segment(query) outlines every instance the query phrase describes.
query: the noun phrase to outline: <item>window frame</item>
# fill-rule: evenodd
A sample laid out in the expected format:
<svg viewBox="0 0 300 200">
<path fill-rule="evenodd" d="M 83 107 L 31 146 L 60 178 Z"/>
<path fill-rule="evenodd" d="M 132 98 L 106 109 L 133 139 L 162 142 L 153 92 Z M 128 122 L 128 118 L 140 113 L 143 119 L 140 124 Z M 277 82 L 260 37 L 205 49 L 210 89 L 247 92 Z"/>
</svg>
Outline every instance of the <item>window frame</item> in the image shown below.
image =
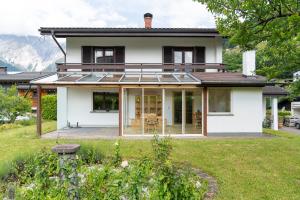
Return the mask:
<svg viewBox="0 0 300 200">
<path fill-rule="evenodd" d="M 96 64 L 111 64 L 116 63 L 116 54 L 115 47 L 105 47 L 107 46 L 103 47 L 98 46 L 94 47 L 93 48 L 93 52 L 92 50 L 93 56 L 93 62 Z M 96 55 L 95 55 L 97 50 L 102 50 L 102 56 L 104 60 L 106 56 L 107 57 L 112 57 L 113 62 L 102 62 L 104 63 L 98 62 L 100 63 L 96 62 Z M 107 56 L 105 55 L 106 51 L 112 51 L 113 53 L 113 55 L 111 56 Z"/>
<path fill-rule="evenodd" d="M 92 94 L 92 111 L 90 112 L 99 113 L 118 113 L 119 111 L 119 96 L 118 92 L 112 91 L 93 91 Z M 110 94 L 114 94 L 116 96 L 117 100 L 117 108 L 116 110 L 108 109 L 106 108 L 106 104 L 105 107 L 106 109 L 95 109 L 94 99 L 95 95 L 97 95 L 98 94 L 102 94 L 104 98 L 103 102 L 104 101 L 105 103 L 105 97 L 106 97 Z"/>
<path fill-rule="evenodd" d="M 213 88 L 208 88 L 208 93 L 207 97 L 208 101 L 208 106 L 207 111 L 208 109 L 208 115 L 215 116 L 232 116 L 233 114 L 233 101 L 232 88 L 222 87 L 215 87 Z M 229 104 L 230 108 L 229 107 L 229 112 L 214 112 L 210 111 L 210 98 L 209 100 L 210 96 L 210 91 L 213 90 L 228 90 L 230 94 L 229 95 L 230 100 Z"/>
<path fill-rule="evenodd" d="M 121 64 L 125 64 L 126 46 L 94 46 L 82 45 L 81 48 L 81 63 L 84 64 L 117 64 L 115 63 Z M 96 49 L 101 49 L 106 50 L 104 49 L 113 50 L 113 63 L 96 63 L 95 54 L 95 50 L 98 50 Z M 123 61 L 120 61 L 121 60 Z"/>
</svg>

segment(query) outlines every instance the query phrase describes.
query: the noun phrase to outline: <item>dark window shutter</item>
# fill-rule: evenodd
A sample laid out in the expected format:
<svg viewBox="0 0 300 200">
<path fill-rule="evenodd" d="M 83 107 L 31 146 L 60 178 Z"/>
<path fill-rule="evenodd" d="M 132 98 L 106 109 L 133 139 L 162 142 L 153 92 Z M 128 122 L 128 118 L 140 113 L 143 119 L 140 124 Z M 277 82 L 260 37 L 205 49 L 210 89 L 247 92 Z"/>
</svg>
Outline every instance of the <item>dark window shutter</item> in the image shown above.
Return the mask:
<svg viewBox="0 0 300 200">
<path fill-rule="evenodd" d="M 194 63 L 205 63 L 205 47 L 195 47 L 194 50 L 194 56 L 195 54 L 194 59 Z"/>
<path fill-rule="evenodd" d="M 125 63 L 125 48 L 123 47 L 115 47 L 115 63 Z"/>
<path fill-rule="evenodd" d="M 82 46 L 82 63 L 91 63 L 95 62 L 93 60 L 93 48 L 90 46 Z"/>
<path fill-rule="evenodd" d="M 166 63 L 173 63 L 173 62 L 172 47 L 163 47 L 163 62 Z"/>
</svg>

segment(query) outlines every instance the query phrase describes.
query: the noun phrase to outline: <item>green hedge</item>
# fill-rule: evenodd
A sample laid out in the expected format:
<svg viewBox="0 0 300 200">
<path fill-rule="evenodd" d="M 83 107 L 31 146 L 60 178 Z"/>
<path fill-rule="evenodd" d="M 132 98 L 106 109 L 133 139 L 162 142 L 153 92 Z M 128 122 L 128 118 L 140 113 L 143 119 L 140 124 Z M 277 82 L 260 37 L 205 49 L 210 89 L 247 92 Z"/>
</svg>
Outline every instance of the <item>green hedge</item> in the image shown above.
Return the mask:
<svg viewBox="0 0 300 200">
<path fill-rule="evenodd" d="M 56 120 L 57 118 L 57 96 L 55 95 L 46 95 L 42 97 L 42 118 L 45 119 L 52 120 Z"/>
</svg>

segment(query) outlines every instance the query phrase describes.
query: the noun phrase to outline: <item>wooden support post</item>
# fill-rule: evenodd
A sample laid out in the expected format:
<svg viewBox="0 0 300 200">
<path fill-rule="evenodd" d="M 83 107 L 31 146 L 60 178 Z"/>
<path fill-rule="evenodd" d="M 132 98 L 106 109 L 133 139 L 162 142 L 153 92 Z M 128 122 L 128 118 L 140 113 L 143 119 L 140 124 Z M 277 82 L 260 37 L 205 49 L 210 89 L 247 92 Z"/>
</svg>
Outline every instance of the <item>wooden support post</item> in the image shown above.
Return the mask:
<svg viewBox="0 0 300 200">
<path fill-rule="evenodd" d="M 123 89 L 120 85 L 119 90 L 119 136 L 122 136 L 123 134 Z"/>
<path fill-rule="evenodd" d="M 186 116 L 186 92 L 184 88 L 182 91 L 182 134 L 185 134 Z"/>
<path fill-rule="evenodd" d="M 37 85 L 37 117 L 36 121 L 37 131 L 37 136 L 40 137 L 41 137 L 42 131 L 42 115 L 41 117 L 42 112 L 41 97 L 41 86 L 39 85 Z"/>
<path fill-rule="evenodd" d="M 142 117 L 141 121 L 142 125 L 142 133 L 144 136 L 144 123 L 145 119 L 144 112 L 145 108 L 144 103 L 144 88 L 142 88 L 142 98 L 141 99 L 142 103 L 141 101 L 142 108 L 141 109 L 142 113 L 140 114 L 142 114 L 141 119 Z"/>
<path fill-rule="evenodd" d="M 162 134 L 165 135 L 165 90 L 163 87 L 162 92 Z"/>
<path fill-rule="evenodd" d="M 203 135 L 205 136 L 209 135 L 207 133 L 207 122 L 208 106 L 208 92 L 207 87 L 204 87 L 202 91 L 203 101 Z"/>
</svg>

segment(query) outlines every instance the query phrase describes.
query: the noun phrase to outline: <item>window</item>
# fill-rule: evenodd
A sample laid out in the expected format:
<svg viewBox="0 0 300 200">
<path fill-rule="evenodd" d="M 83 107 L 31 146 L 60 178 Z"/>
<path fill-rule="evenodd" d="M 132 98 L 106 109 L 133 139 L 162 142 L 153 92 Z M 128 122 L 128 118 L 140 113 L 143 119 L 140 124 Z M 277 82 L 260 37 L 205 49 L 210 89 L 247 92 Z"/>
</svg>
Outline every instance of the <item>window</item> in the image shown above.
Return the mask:
<svg viewBox="0 0 300 200">
<path fill-rule="evenodd" d="M 86 64 L 95 63 L 124 63 L 125 61 L 125 47 L 123 46 L 111 46 L 107 47 L 99 46 L 82 46 L 82 63 L 88 63 Z"/>
<path fill-rule="evenodd" d="M 113 49 L 105 48 L 95 48 L 94 55 L 95 53 L 95 63 L 114 63 L 114 53 Z"/>
<path fill-rule="evenodd" d="M 196 46 L 194 47 L 182 47 L 168 46 L 164 46 L 163 49 L 163 63 L 167 64 L 180 63 L 180 64 L 187 63 L 189 64 L 194 63 L 205 63 L 205 47 Z"/>
<path fill-rule="evenodd" d="M 179 64 L 183 63 L 183 59 L 182 52 L 180 51 L 174 51 L 174 63 L 181 63 Z"/>
<path fill-rule="evenodd" d="M 229 89 L 222 88 L 218 89 L 209 89 L 209 112 L 231 112 L 231 90 Z"/>
<path fill-rule="evenodd" d="M 96 111 L 104 111 L 108 112 L 113 111 L 118 111 L 119 107 L 119 100 L 118 93 L 104 92 L 94 92 L 93 95 L 93 110 Z"/>
</svg>

